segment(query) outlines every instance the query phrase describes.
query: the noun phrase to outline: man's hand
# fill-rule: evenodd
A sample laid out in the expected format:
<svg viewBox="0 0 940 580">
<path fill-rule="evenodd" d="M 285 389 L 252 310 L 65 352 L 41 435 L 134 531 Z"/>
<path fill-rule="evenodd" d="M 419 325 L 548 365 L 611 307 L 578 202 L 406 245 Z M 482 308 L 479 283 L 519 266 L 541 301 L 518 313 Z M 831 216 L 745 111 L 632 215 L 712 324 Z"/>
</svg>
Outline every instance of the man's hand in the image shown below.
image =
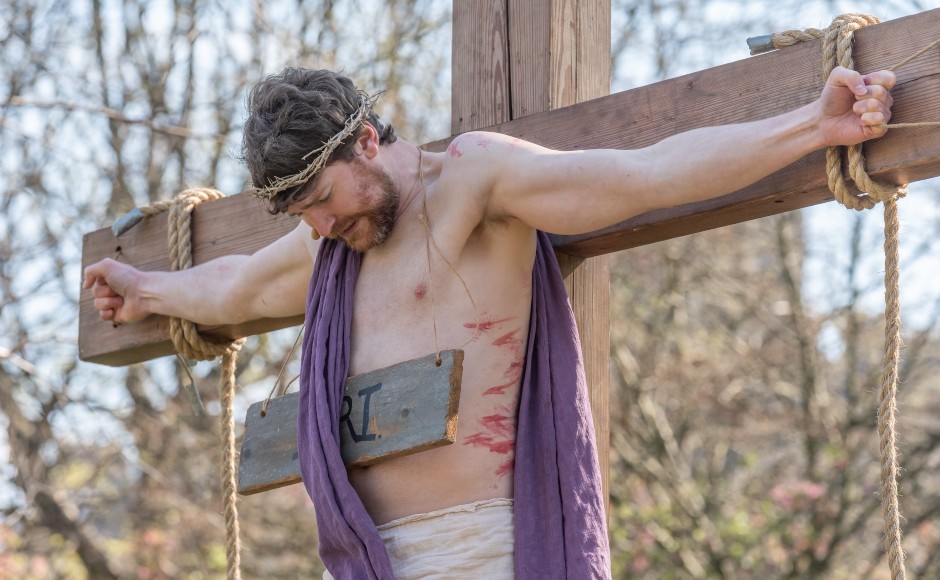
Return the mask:
<svg viewBox="0 0 940 580">
<path fill-rule="evenodd" d="M 92 290 L 95 308 L 99 311 L 99 316 L 105 320 L 110 320 L 116 323 L 127 323 L 141 320 L 150 314 L 144 307 L 138 290 L 143 273 L 131 266 L 109 259 L 105 259 L 86 268 L 84 272 L 83 288 Z"/>
<path fill-rule="evenodd" d="M 831 73 L 818 101 L 818 120 L 823 140 L 827 146 L 842 145 L 852 145 L 884 135 L 887 130 L 885 125 L 890 121 L 893 101 L 890 91 L 895 85 L 897 79 L 892 71 L 880 71 L 864 75 L 842 67 L 837 67 Z"/>
<path fill-rule="evenodd" d="M 84 273 L 83 288 L 92 290 L 94 305 L 102 319 L 120 323 L 136 322 L 154 314 L 178 318 L 208 325 L 226 325 L 264 318 L 278 318 L 303 314 L 317 246 L 310 238 L 310 227 L 300 223 L 293 231 L 252 255 L 230 255 L 217 258 L 196 266 L 175 272 L 141 271 L 127 264 L 107 258 L 86 268 Z"/>
</svg>

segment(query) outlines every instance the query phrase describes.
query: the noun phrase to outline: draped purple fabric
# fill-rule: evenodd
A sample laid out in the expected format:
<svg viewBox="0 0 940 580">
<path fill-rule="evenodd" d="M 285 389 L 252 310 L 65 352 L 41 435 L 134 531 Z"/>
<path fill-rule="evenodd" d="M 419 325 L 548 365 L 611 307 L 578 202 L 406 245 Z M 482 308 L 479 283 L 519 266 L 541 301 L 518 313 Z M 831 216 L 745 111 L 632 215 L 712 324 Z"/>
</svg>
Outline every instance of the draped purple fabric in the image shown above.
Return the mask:
<svg viewBox="0 0 940 580">
<path fill-rule="evenodd" d="M 520 398 L 514 472 L 515 564 L 516 578 L 610 578 L 610 565 L 605 512 L 590 409 L 576 327 L 552 247 L 546 235 L 540 232 L 533 272 L 532 306 L 527 355 Z M 318 525 L 320 557 L 336 579 L 394 579 L 388 555 L 372 521 L 349 482 L 339 451 L 339 421 L 344 383 L 348 373 L 353 299 L 361 256 L 334 240 L 322 241 L 307 300 L 298 421 L 299 461 L 304 484 L 314 503 Z"/>
</svg>

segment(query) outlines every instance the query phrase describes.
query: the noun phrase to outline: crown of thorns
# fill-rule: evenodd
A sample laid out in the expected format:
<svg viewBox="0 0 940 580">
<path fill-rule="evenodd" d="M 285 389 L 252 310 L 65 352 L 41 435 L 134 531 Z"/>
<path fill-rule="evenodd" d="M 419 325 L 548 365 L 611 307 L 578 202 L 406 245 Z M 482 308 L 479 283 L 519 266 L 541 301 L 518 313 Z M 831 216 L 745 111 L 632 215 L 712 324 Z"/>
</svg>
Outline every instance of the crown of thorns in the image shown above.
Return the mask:
<svg viewBox="0 0 940 580">
<path fill-rule="evenodd" d="M 293 175 L 278 177 L 269 181 L 268 185 L 263 187 L 255 187 L 252 192 L 255 197 L 264 200 L 269 200 L 279 193 L 292 188 L 303 185 L 316 176 L 319 171 L 325 167 L 333 151 L 342 144 L 344 140 L 358 130 L 371 111 L 381 93 L 370 95 L 363 91 L 358 91 L 359 99 L 359 107 L 346 121 L 344 128 L 319 147 L 311 151 L 302 157 L 303 161 L 315 155 L 313 160 L 301 171 Z"/>
</svg>

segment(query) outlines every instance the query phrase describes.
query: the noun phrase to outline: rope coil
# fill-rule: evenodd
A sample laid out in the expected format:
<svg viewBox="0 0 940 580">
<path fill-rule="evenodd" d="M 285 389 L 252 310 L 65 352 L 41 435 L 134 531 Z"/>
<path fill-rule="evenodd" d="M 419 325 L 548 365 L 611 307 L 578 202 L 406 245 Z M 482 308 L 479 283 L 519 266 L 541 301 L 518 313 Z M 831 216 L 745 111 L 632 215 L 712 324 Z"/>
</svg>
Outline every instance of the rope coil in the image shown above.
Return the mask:
<svg viewBox="0 0 940 580">
<path fill-rule="evenodd" d="M 902 544 L 897 477 L 899 472 L 896 445 L 896 396 L 901 340 L 900 329 L 899 264 L 899 224 L 897 200 L 907 195 L 907 185 L 886 185 L 875 182 L 867 173 L 861 144 L 844 147 L 828 147 L 826 153 L 828 183 L 836 199 L 845 206 L 857 210 L 870 209 L 878 202 L 884 203 L 885 299 L 885 334 L 884 353 L 877 419 L 881 464 L 880 482 L 883 525 L 883 543 L 892 577 L 896 580 L 906 579 L 905 560 Z M 846 14 L 835 18 L 825 36 L 823 52 L 825 79 L 837 65 L 853 70 L 855 66 L 852 50 L 855 31 L 862 27 L 880 22 L 876 17 L 862 14 Z M 857 196 L 849 190 L 843 174 L 845 164 L 853 181 L 867 195 Z"/>
<path fill-rule="evenodd" d="M 226 534 L 227 576 L 228 580 L 240 580 L 240 533 L 237 509 L 236 453 L 233 407 L 237 356 L 246 339 L 222 342 L 213 342 L 200 335 L 195 324 L 191 321 L 170 317 L 170 336 L 175 348 L 181 355 L 193 360 L 211 360 L 221 356 L 220 394 L 222 437 L 222 479 L 221 486 Z M 204 201 L 221 198 L 223 194 L 217 190 L 204 188 L 194 188 L 183 191 L 171 200 L 161 201 L 139 208 L 142 215 L 149 217 L 168 210 L 168 250 L 171 262 L 170 271 L 192 268 L 191 215 L 196 206 Z"/>
<path fill-rule="evenodd" d="M 845 147 L 828 147 L 826 153 L 828 185 L 838 203 L 855 210 L 870 209 L 880 202 L 884 204 L 885 262 L 885 332 L 884 353 L 877 419 L 881 468 L 880 483 L 884 547 L 893 580 L 906 579 L 905 556 L 902 546 L 897 478 L 899 469 L 896 448 L 896 401 L 901 339 L 899 284 L 899 233 L 898 200 L 908 194 L 907 185 L 887 185 L 876 182 L 867 173 L 861 144 Z M 781 48 L 805 41 L 824 38 L 823 51 L 824 80 L 837 65 L 854 70 L 852 51 L 855 31 L 862 27 L 878 23 L 879 19 L 870 15 L 853 13 L 837 16 L 827 30 L 812 29 L 776 33 L 770 37 L 774 48 Z M 892 67 L 892 71 L 908 63 L 940 43 L 939 39 Z M 886 125 L 890 128 L 933 126 L 936 122 Z M 844 168 L 862 193 L 858 195 L 846 184 Z"/>
</svg>

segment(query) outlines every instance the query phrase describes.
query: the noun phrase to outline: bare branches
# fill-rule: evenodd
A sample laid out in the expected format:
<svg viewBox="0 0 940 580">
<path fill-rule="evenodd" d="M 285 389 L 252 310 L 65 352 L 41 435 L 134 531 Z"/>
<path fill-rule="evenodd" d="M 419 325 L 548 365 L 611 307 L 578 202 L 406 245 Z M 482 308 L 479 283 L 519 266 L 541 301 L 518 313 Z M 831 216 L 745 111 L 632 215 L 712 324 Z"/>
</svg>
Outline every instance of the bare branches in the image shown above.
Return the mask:
<svg viewBox="0 0 940 580">
<path fill-rule="evenodd" d="M 59 575 L 104 577 L 145 575 L 141 570 L 171 577 L 217 573 L 218 530 L 215 417 L 218 396 L 206 387 L 214 370 L 204 365 L 192 370 L 209 416 L 193 417 L 187 400 L 179 401 L 177 370 L 163 360 L 121 371 L 76 363 L 74 317 L 77 308 L 82 236 L 131 206 L 167 197 L 191 185 L 212 185 L 229 192 L 242 190 L 247 174 L 228 153 L 237 143 L 248 85 L 287 65 L 342 68 L 366 88 L 409 87 L 382 100 L 381 114 L 395 116 L 399 133 L 420 142 L 425 126 L 446 127 L 447 92 L 438 90 L 443 74 L 449 4 L 427 0 L 386 6 L 349 0 L 204 2 L 187 0 L 159 3 L 136 0 L 78 3 L 24 0 L 3 6 L 0 30 L 0 142 L 6 179 L 0 181 L 0 425 L 6 425 L 10 450 L 0 486 L 14 489 L 3 509 L 18 516 L 0 522 L 0 544 L 11 535 L 19 542 L 15 549 Z M 315 520 L 303 491 L 297 488 L 242 502 L 245 530 L 246 548 L 266 555 L 245 564 L 249 576 L 318 576 L 323 569 L 315 557 Z M 253 338 L 243 355 L 244 404 L 263 394 L 291 340 L 276 335 Z M 372 61 L 378 46 L 403 56 L 384 63 Z M 356 22 L 381 21 L 377 28 L 345 26 L 362 11 Z M 26 578 L 32 571 L 3 569 L 9 575 Z M 42 490 L 43 512 L 32 500 Z"/>
<path fill-rule="evenodd" d="M 200 134 L 186 127 L 162 124 L 157 123 L 149 119 L 139 118 L 130 118 L 118 111 L 107 107 L 71 102 L 50 102 L 13 96 L 3 106 L 33 107 L 40 109 L 60 109 L 72 111 L 81 111 L 101 115 L 113 121 L 129 125 L 138 125 L 146 127 L 154 132 L 180 138 L 212 140 L 222 143 L 226 141 L 226 135 L 212 135 Z"/>
<path fill-rule="evenodd" d="M 773 577 L 861 576 L 867 563 L 881 557 L 871 546 L 878 539 L 878 459 L 873 417 L 872 375 L 877 372 L 881 329 L 877 313 L 866 312 L 867 280 L 853 274 L 860 265 L 848 263 L 845 278 L 850 281 L 834 311 L 823 310 L 806 295 L 803 274 L 807 251 L 798 216 L 781 216 L 630 252 L 615 261 L 612 276 L 614 398 L 620 406 L 612 415 L 612 451 L 616 472 L 611 478 L 613 514 L 612 537 L 616 570 L 628 577 L 655 577 L 664 570 L 682 569 L 688 576 L 752 577 L 760 571 Z M 921 316 L 930 326 L 911 334 L 905 375 L 904 452 L 906 468 L 902 479 L 909 543 L 924 554 L 912 566 L 935 566 L 927 539 L 936 536 L 930 515 L 940 508 L 940 488 L 928 474 L 940 450 L 933 417 L 940 402 L 930 384 L 940 361 L 928 354 L 937 350 L 936 316 Z M 848 343 L 839 351 L 821 337 L 823 327 Z M 847 248 L 849 262 L 862 259 Z"/>
</svg>

